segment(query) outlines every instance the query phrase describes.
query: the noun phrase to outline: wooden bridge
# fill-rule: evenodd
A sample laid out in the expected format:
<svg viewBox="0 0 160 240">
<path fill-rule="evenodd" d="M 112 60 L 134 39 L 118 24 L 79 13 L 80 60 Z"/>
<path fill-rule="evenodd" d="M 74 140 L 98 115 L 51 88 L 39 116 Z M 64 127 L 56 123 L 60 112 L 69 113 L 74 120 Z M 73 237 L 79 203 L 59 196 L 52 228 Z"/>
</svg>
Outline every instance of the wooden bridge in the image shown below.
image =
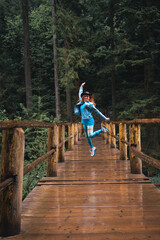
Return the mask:
<svg viewBox="0 0 160 240">
<path fill-rule="evenodd" d="M 160 191 L 141 173 L 141 160 L 136 155 L 150 164 L 160 169 L 160 165 L 159 161 L 144 154 L 140 150 L 140 124 L 137 119 L 134 123 L 130 121 L 130 138 L 128 143 L 125 135 L 127 135 L 126 122 L 112 123 L 106 127 L 110 128 L 110 136 L 107 134 L 99 136 L 92 140 L 97 149 L 95 157 L 90 157 L 89 150 L 86 140 L 82 134 L 81 124 L 66 124 L 68 128 L 68 138 L 64 140 L 64 124 L 45 126 L 49 127 L 48 142 L 48 153 L 39 158 L 32 164 L 24 168 L 24 174 L 29 171 L 48 156 L 47 165 L 50 168 L 46 171 L 48 177 L 44 177 L 26 198 L 23 202 L 21 211 L 21 202 L 14 198 L 14 193 L 7 189 L 16 184 L 14 179 L 22 170 L 5 179 L 3 177 L 8 170 L 5 163 L 6 158 L 10 156 L 5 152 L 11 147 L 14 160 L 22 158 L 23 154 L 23 136 L 22 131 L 13 134 L 13 128 L 16 130 L 28 123 L 19 123 L 15 122 L 8 130 L 5 123 L 0 125 L 4 129 L 2 144 L 2 167 L 1 180 L 2 182 L 0 186 L 3 191 L 1 195 L 2 204 L 1 213 L 1 236 L 5 239 L 50 239 L 63 240 L 67 239 L 78 240 L 108 240 L 106 239 L 117 240 L 160 240 Z M 119 124 L 119 132 L 120 150 L 117 149 L 115 143 L 116 135 L 115 124 Z M 14 139 L 14 151 L 12 141 L 7 145 L 6 140 L 10 140 L 9 131 Z M 128 160 L 126 144 L 129 144 L 130 150 L 130 160 Z M 68 151 L 64 153 L 64 143 L 69 140 L 68 147 Z M 21 195 L 20 183 L 16 188 L 17 194 Z M 14 205 L 12 207 L 7 205 L 8 201 Z M 40 122 L 33 125 L 40 126 Z M 20 153 L 15 157 L 17 150 Z M 19 134 L 20 140 L 16 139 Z M 10 164 L 13 159 L 9 158 Z M 40 127 L 44 127 L 42 123 Z M 6 238 L 3 236 L 10 236 Z"/>
</svg>

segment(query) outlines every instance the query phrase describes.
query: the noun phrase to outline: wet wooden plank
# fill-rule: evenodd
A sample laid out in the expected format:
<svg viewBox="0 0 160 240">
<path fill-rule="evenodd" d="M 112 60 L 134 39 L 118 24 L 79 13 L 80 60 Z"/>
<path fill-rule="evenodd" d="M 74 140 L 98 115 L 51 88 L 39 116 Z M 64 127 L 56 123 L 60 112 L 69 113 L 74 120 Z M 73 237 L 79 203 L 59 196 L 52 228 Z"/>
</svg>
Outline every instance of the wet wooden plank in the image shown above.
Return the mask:
<svg viewBox="0 0 160 240">
<path fill-rule="evenodd" d="M 100 233 L 73 233 L 71 232 L 67 234 L 68 233 L 60 234 L 39 234 L 41 233 L 31 234 L 26 233 L 24 234 L 22 233 L 18 236 L 9 238 L 7 239 L 12 239 L 23 240 L 21 239 L 28 240 L 45 240 L 43 239 L 50 240 L 54 240 L 52 239 L 59 240 L 69 240 L 67 239 L 74 240 L 118 240 L 139 240 L 137 239 L 144 240 L 159 240 L 160 232 L 160 231 L 151 231 L 145 230 L 147 231 L 144 231 L 136 233 L 137 232 L 127 233 L 117 232 L 115 233 L 114 231 L 110 232 Z M 154 238 L 152 237 L 153 235 L 154 233 Z"/>
<path fill-rule="evenodd" d="M 23 202 L 22 217 L 22 230 L 20 235 L 7 239 L 26 239 L 30 240 L 35 239 L 40 240 L 48 239 L 65 240 L 69 239 L 74 240 L 147 240 L 151 239 L 154 240 L 160 240 L 160 191 L 154 185 L 150 183 L 149 179 L 142 174 L 130 174 L 130 168 L 129 161 L 119 159 L 119 151 L 115 149 L 111 149 L 105 145 L 101 138 L 94 139 L 94 143 L 97 147 L 97 151 L 94 158 L 90 158 L 87 144 L 84 138 L 74 147 L 74 151 L 68 151 L 65 155 L 66 162 L 58 164 L 58 176 L 53 178 L 46 178 L 41 179 L 37 187 L 36 186 Z"/>
</svg>

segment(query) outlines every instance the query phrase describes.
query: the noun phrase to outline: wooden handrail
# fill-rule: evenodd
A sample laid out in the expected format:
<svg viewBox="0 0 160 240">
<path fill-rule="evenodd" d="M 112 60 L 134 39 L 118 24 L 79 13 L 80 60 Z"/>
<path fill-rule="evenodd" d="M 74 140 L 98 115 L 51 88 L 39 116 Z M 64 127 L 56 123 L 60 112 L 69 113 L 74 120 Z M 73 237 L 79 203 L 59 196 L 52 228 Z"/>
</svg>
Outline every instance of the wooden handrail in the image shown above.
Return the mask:
<svg viewBox="0 0 160 240">
<path fill-rule="evenodd" d="M 107 132 L 107 134 L 118 140 L 119 140 L 119 137 L 115 135 L 111 134 Z M 122 139 L 121 142 L 126 144 L 129 145 L 129 142 Z"/>
<path fill-rule="evenodd" d="M 153 118 L 151 119 L 139 119 L 129 120 L 125 121 L 127 120 L 123 121 L 114 121 L 111 123 L 118 124 L 122 123 L 125 124 L 157 124 L 155 123 L 160 124 L 160 118 Z"/>
<path fill-rule="evenodd" d="M 130 147 L 130 148 L 134 155 L 138 157 L 142 160 L 149 164 L 149 165 L 158 169 L 160 169 L 160 160 L 158 160 L 145 154 L 142 152 L 137 150 L 135 147 L 131 146 Z"/>
<path fill-rule="evenodd" d="M 25 128 L 23 127 L 29 128 L 33 127 L 34 129 L 34 127 L 45 128 L 50 128 L 54 127 L 55 124 L 59 126 L 59 125 L 63 125 L 67 126 L 73 123 L 68 122 L 64 122 L 54 123 L 48 122 L 32 121 L 28 121 L 24 120 L 24 121 L 13 120 L 9 120 L 7 121 L 0 121 L 0 130 L 14 128 Z"/>
<path fill-rule="evenodd" d="M 20 128 L 27 127 L 27 128 L 31 127 L 50 128 L 54 126 L 56 124 L 54 123 L 47 122 L 33 121 L 22 121 L 10 120 L 8 121 L 0 121 L 0 130 L 14 128 Z"/>
<path fill-rule="evenodd" d="M 0 183 L 0 191 L 4 190 L 6 188 L 14 182 L 14 178 L 12 177 L 10 178 L 9 178 L 4 181 Z"/>
<path fill-rule="evenodd" d="M 54 149 L 53 149 L 49 151 L 45 154 L 40 157 L 32 162 L 33 163 L 28 164 L 24 169 L 23 175 L 25 175 L 33 169 L 38 165 L 44 161 L 45 159 L 56 151 L 55 147 Z"/>
<path fill-rule="evenodd" d="M 25 175 L 38 165 L 43 162 L 46 158 L 55 152 L 55 148 L 53 149 L 40 157 L 35 160 L 31 163 L 26 166 L 25 166 L 24 170 L 23 175 Z M 7 187 L 11 184 L 13 183 L 14 179 L 15 178 L 9 178 L 4 181 L 0 183 L 0 191 L 1 191 Z M 75 134 L 69 137 L 62 142 L 57 145 L 59 149 L 65 142 L 66 142 L 70 139 L 77 135 L 79 133 L 75 133 Z"/>
<path fill-rule="evenodd" d="M 9 120 L 7 121 L 0 121 L 0 130 L 12 128 L 21 128 L 25 127 L 28 128 L 32 127 L 47 128 L 52 128 L 55 124 L 59 125 L 63 125 L 62 124 L 66 126 L 71 124 L 72 123 L 64 122 L 54 123 L 48 122 L 32 121 L 28 121 L 24 120 L 24 121 L 13 120 Z M 156 124 L 156 123 L 160 124 L 160 118 L 155 118 L 151 119 L 137 119 L 125 121 L 112 121 L 113 124 L 117 124 L 121 123 L 126 124 Z"/>
<path fill-rule="evenodd" d="M 55 145 L 59 148 L 66 142 L 70 140 L 72 138 L 78 134 L 78 132 L 75 133 L 75 134 L 68 137 L 63 141 L 57 145 Z"/>
<path fill-rule="evenodd" d="M 135 156 L 139 158 L 143 161 L 149 164 L 149 165 L 158 169 L 160 169 L 160 160 L 154 158 L 149 156 L 141 151 L 137 150 L 136 147 L 132 146 L 131 145 L 129 142 L 122 139 L 120 141 L 123 143 L 127 144 L 127 146 L 128 144 L 132 152 Z M 115 135 L 111 134 L 107 132 L 107 134 L 116 139 L 119 140 L 119 137 Z"/>
<path fill-rule="evenodd" d="M 2 143 L 4 156 L 3 163 L 6 166 L 3 166 L 5 171 L 2 171 L 4 176 L 0 179 L 4 182 L 0 182 L 0 191 L 5 190 L 2 194 L 7 194 L 7 198 L 12 198 L 15 200 L 14 205 L 9 207 L 11 210 L 20 205 L 22 186 L 20 187 L 16 184 L 24 182 L 21 176 L 26 174 L 47 158 L 47 170 L 52 168 L 52 171 L 46 173 L 50 176 L 56 176 L 57 172 L 56 166 L 58 161 L 65 159 L 58 155 L 64 153 L 64 143 L 69 141 L 68 148 L 70 150 L 72 149 L 74 144 L 77 144 L 77 141 L 82 132 L 82 128 L 76 124 L 64 122 L 65 123 L 52 123 L 48 122 L 28 121 L 14 121 L 0 121 L 0 130 L 5 130 L 3 133 L 3 139 Z M 47 153 L 38 158 L 31 163 L 26 166 L 23 170 L 24 146 L 24 134 L 22 129 L 20 129 L 24 127 L 43 128 L 49 128 L 48 141 L 48 149 Z M 132 132 L 136 132 L 135 136 L 138 136 L 139 131 L 138 124 L 160 124 L 160 119 L 159 118 L 155 119 L 137 119 L 128 121 L 112 122 L 111 127 L 109 126 L 111 133 L 107 133 L 107 134 L 123 143 L 123 145 L 128 144 L 133 155 L 134 155 L 146 162 L 155 168 L 160 169 L 160 161 L 145 154 L 136 148 L 140 141 L 136 142 L 137 144 L 131 142 L 126 140 L 126 134 L 123 133 L 126 132 L 126 126 L 120 137 L 114 135 L 115 131 L 115 124 L 130 124 L 130 126 L 135 126 Z M 5 219 L 6 215 L 7 217 L 8 224 L 11 224 L 8 228 L 11 230 L 8 236 L 13 235 L 19 233 L 20 225 L 19 219 L 16 223 L 16 231 L 13 227 L 11 221 L 10 223 L 9 217 L 4 210 L 2 219 Z M 7 166 L 12 166 L 8 163 L 13 161 L 13 165 L 17 171 L 8 170 Z M 64 126 L 68 126 L 68 136 L 65 140 L 65 136 L 64 132 L 65 130 Z M 115 147 L 115 143 L 112 140 L 110 141 L 111 147 Z M 8 202 L 4 200 L 3 209 L 7 206 Z M 10 176 L 7 180 L 5 177 L 9 175 Z M 135 161 L 136 157 L 131 161 Z M 64 125 L 62 130 L 61 125 Z M 5 234 L 6 229 L 3 229 Z M 19 170 L 19 163 L 21 171 Z M 16 197 L 19 201 L 17 202 Z M 57 152 L 57 154 L 53 153 Z M 11 186 L 8 188 L 6 187 Z"/>
<path fill-rule="evenodd" d="M 38 165 L 44 161 L 47 157 L 51 155 L 56 151 L 56 147 L 60 148 L 62 145 L 70 139 L 77 135 L 78 133 L 77 131 L 74 135 L 70 136 L 66 139 L 60 143 L 56 145 L 53 149 L 49 151 L 45 154 L 35 160 L 31 163 L 26 166 L 25 166 L 24 170 L 23 175 L 25 175 L 32 170 Z"/>
<path fill-rule="evenodd" d="M 3 223 L 0 227 L 0 232 L 1 236 L 9 236 L 17 234 L 20 232 L 21 219 L 20 215 L 21 213 L 22 192 L 22 188 L 23 176 L 29 172 L 39 164 L 43 162 L 47 157 L 47 171 L 48 169 L 48 163 L 50 162 L 49 166 L 63 160 L 62 156 L 64 152 L 64 143 L 73 139 L 72 143 L 76 145 L 75 136 L 79 136 L 80 132 L 76 124 L 70 123 L 51 123 L 32 121 L 0 121 L 0 129 L 3 130 L 2 137 L 2 154 L 3 158 L 2 163 L 2 170 L 1 176 L 0 191 L 2 191 L 2 212 L 1 221 L 7 223 L 7 230 Z M 21 127 L 36 127 L 47 128 L 49 129 L 48 140 L 49 140 L 48 149 L 47 153 L 38 158 L 31 163 L 26 166 L 23 171 L 24 153 L 24 132 Z M 65 129 L 63 125 L 68 126 L 68 130 L 72 128 L 73 132 L 68 131 L 69 135 L 65 140 Z M 52 176 L 52 173 L 55 174 L 57 170 L 53 166 L 53 170 L 49 176 Z M 10 221 L 10 218 L 14 217 L 16 212 L 16 221 Z M 7 178 L 8 174 L 11 177 Z M 56 152 L 57 150 L 57 154 L 53 154 Z M 8 189 L 7 187 L 11 185 Z"/>
</svg>

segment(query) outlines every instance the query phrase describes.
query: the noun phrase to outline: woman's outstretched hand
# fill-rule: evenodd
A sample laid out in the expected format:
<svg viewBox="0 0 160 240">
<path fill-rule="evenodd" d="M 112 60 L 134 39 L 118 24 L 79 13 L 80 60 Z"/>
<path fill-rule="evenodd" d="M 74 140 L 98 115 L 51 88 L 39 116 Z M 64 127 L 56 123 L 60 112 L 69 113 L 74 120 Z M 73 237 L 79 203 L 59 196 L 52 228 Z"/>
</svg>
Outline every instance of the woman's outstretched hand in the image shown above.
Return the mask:
<svg viewBox="0 0 160 240">
<path fill-rule="evenodd" d="M 81 85 L 82 88 L 84 86 L 86 82 L 83 82 Z"/>
<path fill-rule="evenodd" d="M 110 121 L 110 118 L 106 118 L 106 121 Z"/>
</svg>

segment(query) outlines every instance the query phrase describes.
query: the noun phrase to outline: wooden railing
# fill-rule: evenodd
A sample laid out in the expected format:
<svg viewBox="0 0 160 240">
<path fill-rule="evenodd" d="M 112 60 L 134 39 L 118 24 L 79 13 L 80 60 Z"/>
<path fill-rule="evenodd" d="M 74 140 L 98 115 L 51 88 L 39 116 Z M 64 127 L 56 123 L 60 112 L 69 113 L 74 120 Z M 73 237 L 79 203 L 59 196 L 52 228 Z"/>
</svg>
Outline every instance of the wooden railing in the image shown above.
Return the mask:
<svg viewBox="0 0 160 240">
<path fill-rule="evenodd" d="M 145 154 L 141 151 L 141 124 L 160 124 L 160 119 L 158 118 L 156 119 L 137 119 L 130 121 L 119 121 L 111 122 L 110 124 L 106 123 L 101 123 L 103 124 L 110 130 L 110 134 L 105 134 L 104 137 L 106 141 L 106 143 L 109 143 L 112 148 L 116 147 L 116 139 L 119 140 L 120 159 L 122 160 L 126 160 L 128 159 L 127 152 L 127 144 L 129 147 L 129 153 L 130 165 L 131 173 L 136 174 L 141 174 L 142 172 L 142 161 L 146 162 L 147 163 L 151 166 L 157 168 L 155 169 L 160 169 L 160 160 L 158 160 Z M 119 129 L 119 136 L 116 135 L 116 125 L 118 125 Z M 127 141 L 127 135 L 129 135 L 129 141 Z"/>
<path fill-rule="evenodd" d="M 57 162 L 64 162 L 65 142 L 68 141 L 68 149 L 71 150 L 78 141 L 82 133 L 82 125 L 75 123 L 54 123 L 26 121 L 4 121 L 0 123 L 0 130 L 2 130 L 2 150 L 1 169 L 0 198 L 0 236 L 9 236 L 17 234 L 20 232 L 21 220 L 22 190 L 23 176 L 45 160 L 47 158 L 47 171 L 46 176 L 51 177 L 57 176 Z M 127 144 L 129 147 L 129 156 L 131 168 L 131 173 L 135 173 L 142 174 L 142 160 L 159 169 L 160 169 L 160 161 L 149 156 L 141 152 L 141 135 L 140 124 L 160 123 L 160 119 L 137 119 L 132 121 L 123 121 L 119 122 L 103 123 L 110 130 L 110 134 L 104 134 L 105 141 L 114 149 L 116 146 L 116 139 L 119 139 L 120 159 L 123 160 L 128 160 L 127 151 Z M 47 153 L 35 160 L 24 168 L 23 169 L 24 155 L 24 147 L 25 139 L 23 129 L 24 127 L 27 128 L 33 127 L 48 128 L 48 146 Z M 65 126 L 68 126 L 68 138 L 65 140 Z M 119 125 L 119 136 L 116 135 L 116 125 Z M 127 141 L 127 130 L 129 133 L 129 141 Z"/>
<path fill-rule="evenodd" d="M 22 192 L 23 180 L 23 176 L 29 172 L 39 164 L 43 162 L 47 158 L 47 171 L 46 176 L 51 177 L 57 176 L 57 163 L 65 161 L 64 160 L 65 144 L 68 140 L 68 150 L 72 150 L 75 143 L 76 145 L 82 133 L 82 125 L 78 123 L 57 123 L 59 124 L 43 122 L 27 121 L 4 121 L 0 123 L 0 130 L 2 130 L 2 144 L 1 171 L 0 196 L 0 236 L 10 236 L 18 234 L 20 232 L 21 220 Z M 28 128 L 33 127 L 48 128 L 48 146 L 47 153 L 37 159 L 23 168 L 24 158 L 24 154 L 25 138 L 23 128 Z M 65 126 L 69 127 L 68 128 L 68 136 L 65 140 Z"/>
</svg>

